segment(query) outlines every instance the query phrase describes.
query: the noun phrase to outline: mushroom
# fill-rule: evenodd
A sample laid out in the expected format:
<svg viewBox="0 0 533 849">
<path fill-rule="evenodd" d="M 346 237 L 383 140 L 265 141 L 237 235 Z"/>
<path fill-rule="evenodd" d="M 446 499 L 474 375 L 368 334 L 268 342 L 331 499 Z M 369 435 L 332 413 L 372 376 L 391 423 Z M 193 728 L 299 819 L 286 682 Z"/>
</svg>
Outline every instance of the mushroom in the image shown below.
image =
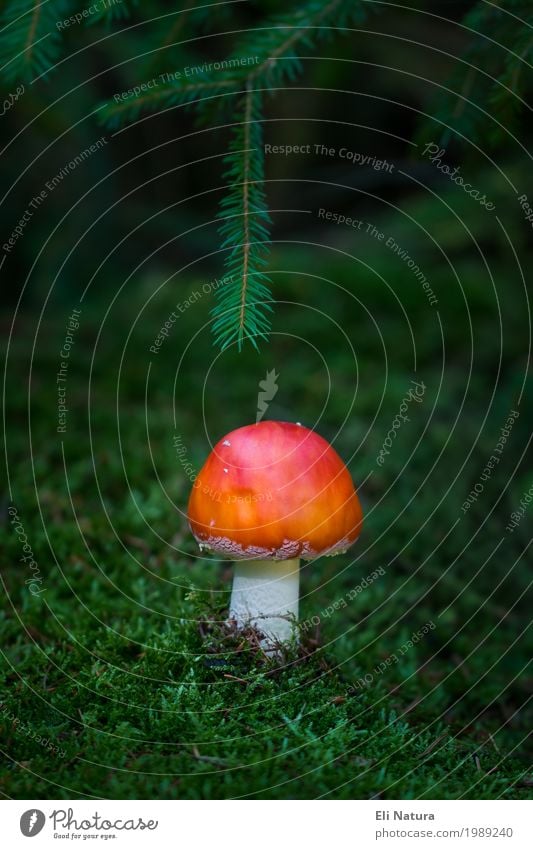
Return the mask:
<svg viewBox="0 0 533 849">
<path fill-rule="evenodd" d="M 361 530 L 362 510 L 350 475 L 343 461 L 329 443 L 315 432 L 299 424 L 274 421 L 262 421 L 233 431 L 218 442 L 194 482 L 188 506 L 189 524 L 200 548 L 236 560 L 229 615 L 239 629 L 252 626 L 262 633 L 262 645 L 275 652 L 277 646 L 292 641 L 298 616 L 300 558 L 314 560 L 320 556 L 343 553 L 355 542 Z"/>
</svg>

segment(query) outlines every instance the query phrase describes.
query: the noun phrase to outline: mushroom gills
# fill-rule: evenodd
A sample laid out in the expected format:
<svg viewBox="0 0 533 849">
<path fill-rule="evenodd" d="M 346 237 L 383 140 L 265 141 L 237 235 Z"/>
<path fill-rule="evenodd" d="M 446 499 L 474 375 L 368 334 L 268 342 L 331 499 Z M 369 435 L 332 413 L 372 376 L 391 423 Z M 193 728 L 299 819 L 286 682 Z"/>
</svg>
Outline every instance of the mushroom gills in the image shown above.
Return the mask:
<svg viewBox="0 0 533 849">
<path fill-rule="evenodd" d="M 236 561 L 234 569 L 234 575 L 229 615 L 230 620 L 234 620 L 240 629 L 251 625 L 263 634 L 262 647 L 273 652 L 278 643 L 287 643 L 296 638 L 296 626 L 298 619 L 299 597 L 299 558 L 283 560 L 266 560 Z"/>
</svg>

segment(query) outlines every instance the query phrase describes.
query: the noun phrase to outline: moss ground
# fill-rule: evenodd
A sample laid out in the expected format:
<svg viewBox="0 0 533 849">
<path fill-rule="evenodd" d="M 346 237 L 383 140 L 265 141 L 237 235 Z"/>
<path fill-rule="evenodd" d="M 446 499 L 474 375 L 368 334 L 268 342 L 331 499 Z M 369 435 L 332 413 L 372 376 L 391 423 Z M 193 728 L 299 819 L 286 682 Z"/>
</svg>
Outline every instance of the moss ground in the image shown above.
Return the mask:
<svg viewBox="0 0 533 849">
<path fill-rule="evenodd" d="M 69 368 L 67 431 L 57 435 L 56 375 L 66 320 L 77 299 L 52 299 L 40 328 L 31 312 L 21 317 L 8 361 L 8 428 L 9 488 L 5 488 L 2 572 L 6 600 L 0 623 L 3 652 L 0 727 L 4 757 L 0 773 L 0 790 L 9 797 L 228 798 L 532 798 L 528 621 L 527 520 L 509 534 L 508 518 L 530 483 L 523 466 L 523 449 L 529 437 L 533 394 L 526 388 L 511 437 L 480 498 L 463 514 L 461 507 L 491 454 L 521 387 L 526 317 L 510 296 L 502 303 L 505 345 L 501 364 L 493 291 L 456 234 L 448 233 L 456 265 L 466 286 L 475 338 L 475 369 L 470 373 L 470 329 L 463 297 L 446 266 L 435 263 L 431 287 L 438 293 L 440 322 L 407 267 L 368 243 L 369 263 L 380 268 L 402 298 L 416 341 L 416 372 L 410 332 L 390 292 L 363 268 L 358 271 L 357 302 L 342 294 L 334 302 L 322 281 L 295 273 L 308 261 L 304 253 L 284 256 L 275 281 L 279 298 L 313 304 L 318 311 L 281 306 L 276 315 L 272 344 L 260 353 L 214 355 L 207 336 L 188 349 L 185 342 L 208 318 L 209 294 L 186 309 L 157 355 L 148 353 L 154 337 L 177 301 L 184 302 L 208 277 L 167 286 L 149 301 L 161 280 L 144 280 L 114 303 L 105 319 L 101 300 L 84 305 Z M 302 620 L 320 621 L 305 632 L 301 650 L 280 665 L 264 659 L 249 643 L 226 631 L 222 624 L 232 566 L 199 557 L 182 513 L 190 484 L 173 442 L 179 433 L 191 466 L 198 468 L 208 451 L 203 415 L 213 439 L 255 418 L 258 382 L 271 367 L 279 373 L 279 389 L 268 416 L 302 421 L 332 440 L 362 486 L 366 525 L 354 552 L 304 567 L 302 578 Z M 382 467 L 375 460 L 400 403 L 413 378 L 427 387 Z M 41 571 L 43 592 L 32 596 L 7 508 L 12 500 Z M 309 273 L 335 280 L 347 279 L 346 259 L 329 255 Z M 509 279 L 492 233 L 487 233 L 497 280 Z M 385 396 L 383 348 L 370 315 L 377 319 L 388 348 Z M 436 625 L 405 651 L 412 634 L 429 623 Z M 328 387 L 322 362 L 326 361 L 334 387 L 321 414 Z M 359 592 L 360 581 L 380 568 L 384 573 Z M 27 392 L 31 357 L 31 431 L 28 427 Z M 425 258 L 423 245 L 407 245 L 420 264 Z M 323 308 L 343 329 L 322 317 Z"/>
</svg>

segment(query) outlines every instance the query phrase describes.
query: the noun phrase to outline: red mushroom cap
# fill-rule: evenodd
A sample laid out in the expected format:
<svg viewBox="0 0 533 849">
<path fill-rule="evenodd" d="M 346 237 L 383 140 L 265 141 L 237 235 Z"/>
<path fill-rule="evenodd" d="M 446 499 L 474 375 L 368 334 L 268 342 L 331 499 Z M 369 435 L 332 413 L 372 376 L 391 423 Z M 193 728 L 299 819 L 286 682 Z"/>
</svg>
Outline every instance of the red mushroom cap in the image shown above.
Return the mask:
<svg viewBox="0 0 533 849">
<path fill-rule="evenodd" d="M 297 557 L 310 558 L 343 552 L 358 538 L 362 523 L 362 510 L 350 475 L 344 463 L 328 442 L 316 433 L 301 425 L 274 421 L 264 421 L 234 430 L 218 442 L 195 480 L 189 501 L 188 514 L 191 529 L 201 547 L 234 559 L 288 559 Z"/>
</svg>

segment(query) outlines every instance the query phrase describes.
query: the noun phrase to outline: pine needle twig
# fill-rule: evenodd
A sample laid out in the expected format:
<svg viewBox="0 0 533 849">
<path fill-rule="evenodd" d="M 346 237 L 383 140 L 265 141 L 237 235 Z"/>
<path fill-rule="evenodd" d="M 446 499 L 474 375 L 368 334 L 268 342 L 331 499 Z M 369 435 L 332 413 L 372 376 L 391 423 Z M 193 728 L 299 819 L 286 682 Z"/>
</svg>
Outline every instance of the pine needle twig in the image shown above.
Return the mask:
<svg viewBox="0 0 533 849">
<path fill-rule="evenodd" d="M 10 0 L 5 5 L 0 21 L 0 68 L 3 78 L 9 82 L 14 81 L 30 82 L 34 76 L 46 73 L 59 58 L 61 50 L 61 35 L 56 25 L 67 13 L 69 9 L 68 0 L 56 0 L 56 2 L 42 2 L 42 0 Z"/>
</svg>

